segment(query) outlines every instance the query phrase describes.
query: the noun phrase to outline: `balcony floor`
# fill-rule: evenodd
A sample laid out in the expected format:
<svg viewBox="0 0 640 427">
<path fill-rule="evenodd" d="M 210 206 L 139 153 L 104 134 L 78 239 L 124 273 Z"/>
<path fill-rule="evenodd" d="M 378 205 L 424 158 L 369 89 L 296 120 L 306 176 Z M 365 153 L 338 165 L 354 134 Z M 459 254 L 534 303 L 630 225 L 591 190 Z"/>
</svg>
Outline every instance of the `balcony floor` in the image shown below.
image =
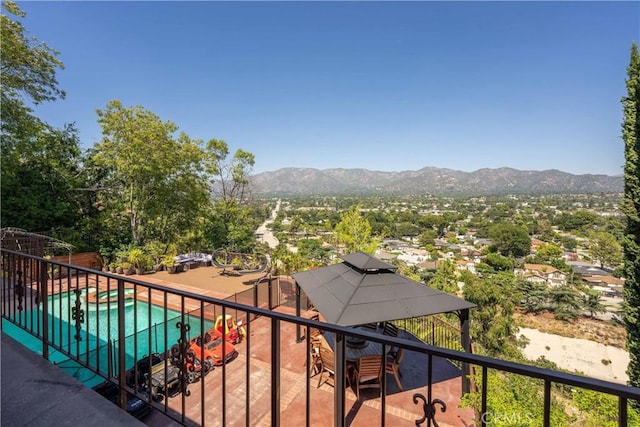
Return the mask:
<svg viewBox="0 0 640 427">
<path fill-rule="evenodd" d="M 1 412 L 2 426 L 97 426 L 114 425 L 132 427 L 145 425 L 136 419 L 55 366 L 3 333 L 1 340 Z"/>
</svg>

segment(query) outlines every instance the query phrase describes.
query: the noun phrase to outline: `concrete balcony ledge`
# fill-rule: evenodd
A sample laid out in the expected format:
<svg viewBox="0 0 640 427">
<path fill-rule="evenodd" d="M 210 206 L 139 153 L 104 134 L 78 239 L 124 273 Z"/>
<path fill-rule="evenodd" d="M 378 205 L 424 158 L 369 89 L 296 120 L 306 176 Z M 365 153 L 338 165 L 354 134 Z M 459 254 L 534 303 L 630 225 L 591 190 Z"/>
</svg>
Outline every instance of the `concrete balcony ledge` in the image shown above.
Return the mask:
<svg viewBox="0 0 640 427">
<path fill-rule="evenodd" d="M 31 351 L 2 332 L 0 352 L 0 392 L 1 396 L 0 417 L 2 426 L 99 426 L 112 425 L 137 427 L 145 425 L 72 377 L 66 374 L 62 370 Z"/>
</svg>

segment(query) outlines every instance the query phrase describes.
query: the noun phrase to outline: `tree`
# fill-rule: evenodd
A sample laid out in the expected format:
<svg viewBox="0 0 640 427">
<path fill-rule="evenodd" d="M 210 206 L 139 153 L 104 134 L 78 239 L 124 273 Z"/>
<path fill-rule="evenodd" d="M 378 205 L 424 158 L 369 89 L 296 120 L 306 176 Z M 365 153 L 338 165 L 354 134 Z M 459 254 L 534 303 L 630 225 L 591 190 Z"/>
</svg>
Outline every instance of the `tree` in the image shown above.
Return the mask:
<svg viewBox="0 0 640 427">
<path fill-rule="evenodd" d="M 531 240 L 526 229 L 509 223 L 504 222 L 502 223 L 497 223 L 489 229 L 489 237 L 492 241 L 492 250 L 500 253 L 505 256 L 509 256 L 518 257 L 530 254 Z"/>
<path fill-rule="evenodd" d="M 2 50 L 0 57 L 0 80 L 2 113 L 0 117 L 1 150 L 0 163 L 0 196 L 2 203 L 0 222 L 3 226 L 11 226 L 48 234 L 75 245 L 78 250 L 93 249 L 86 243 L 92 241 L 86 236 L 93 236 L 91 224 L 96 214 L 93 210 L 92 194 L 76 191 L 85 185 L 81 167 L 81 154 L 76 128 L 69 124 L 58 130 L 35 117 L 28 104 L 38 105 L 45 102 L 51 102 L 64 97 L 64 91 L 58 88 L 56 72 L 63 67 L 57 52 L 30 35 L 19 20 L 27 16 L 13 1 L 2 2 L 1 30 Z"/>
<path fill-rule="evenodd" d="M 630 355 L 630 362 L 627 370 L 630 385 L 640 387 L 640 60 L 637 44 L 633 42 L 626 80 L 627 96 L 622 99 L 624 118 L 622 125 L 622 137 L 625 143 L 624 190 L 624 198 L 621 206 L 627 220 L 623 242 L 625 283 L 624 290 L 625 301 L 624 306 L 624 319 L 627 331 L 627 349 Z"/>
<path fill-rule="evenodd" d="M 454 262 L 450 260 L 446 260 L 439 262 L 434 278 L 430 280 L 428 285 L 433 288 L 440 290 L 453 295 L 456 295 L 458 291 L 456 268 Z"/>
<path fill-rule="evenodd" d="M 562 257 L 563 253 L 562 248 L 554 244 L 550 243 L 543 243 L 537 248 L 535 255 L 530 258 L 530 263 L 543 264 L 547 264 L 552 266 L 558 269 L 563 271 L 567 271 L 568 267 L 566 263 Z"/>
<path fill-rule="evenodd" d="M 554 315 L 555 318 L 559 320 L 570 320 L 574 319 L 579 315 L 582 304 L 579 294 L 574 288 L 569 285 L 563 285 L 552 288 L 549 297 Z"/>
<path fill-rule="evenodd" d="M 599 260 L 601 268 L 605 265 L 615 267 L 622 261 L 622 252 L 621 245 L 618 243 L 616 238 L 612 234 L 605 232 L 591 232 L 589 235 L 589 249 L 593 258 Z"/>
<path fill-rule="evenodd" d="M 356 205 L 342 214 L 340 222 L 335 226 L 335 237 L 338 244 L 342 246 L 346 254 L 361 251 L 373 255 L 377 247 L 378 242 L 373 237 L 371 233 L 371 225 L 366 219 L 361 217 L 360 211 L 361 211 L 360 205 Z"/>
<path fill-rule="evenodd" d="M 33 138 L 32 151 L 19 154 L 18 169 L 15 164 L 5 164 L 6 159 L 3 155 L 2 176 L 2 223 L 8 225 L 34 231 L 41 231 L 58 234 L 64 234 L 64 229 L 73 229 L 82 219 L 82 202 L 86 195 L 75 190 L 81 186 L 80 171 L 79 167 L 81 158 L 76 129 L 69 125 L 60 131 L 43 125 Z"/>
<path fill-rule="evenodd" d="M 309 260 L 316 262 L 320 264 L 327 264 L 329 260 L 329 252 L 328 248 L 324 248 L 320 240 L 316 239 L 303 239 L 297 242 L 298 253 L 303 257 Z"/>
<path fill-rule="evenodd" d="M 210 179 L 210 183 L 214 194 L 214 209 L 215 215 L 212 221 L 210 240 L 216 247 L 227 247 L 233 250 L 246 252 L 250 250 L 254 241 L 253 234 L 255 230 L 240 226 L 244 223 L 243 218 L 247 217 L 247 208 L 244 204 L 249 195 L 249 176 L 255 161 L 254 155 L 241 149 L 236 150 L 232 158 L 229 158 L 230 153 L 228 145 L 224 140 L 210 139 L 206 144 L 204 154 L 205 169 Z"/>
<path fill-rule="evenodd" d="M 523 278 L 518 278 L 516 281 L 516 287 L 522 296 L 520 303 L 520 306 L 528 313 L 536 313 L 544 309 L 547 303 L 548 295 L 546 284 L 537 282 L 529 281 Z"/>
<path fill-rule="evenodd" d="M 516 338 L 517 327 L 513 317 L 516 305 L 520 299 L 520 295 L 515 286 L 515 277 L 508 273 L 500 273 L 492 275 L 488 275 L 466 282 L 464 288 L 464 299 L 477 305 L 471 312 L 471 332 L 474 339 L 492 356 L 505 355 L 511 357 L 517 356 L 523 343 Z"/>
<path fill-rule="evenodd" d="M 98 110 L 98 121 L 102 128 L 103 136 L 102 141 L 96 144 L 92 156 L 93 164 L 104 171 L 102 198 L 111 199 L 103 202 L 117 212 L 123 212 L 128 220 L 132 242 L 141 245 L 145 240 L 152 239 L 172 241 L 196 224 L 196 219 L 202 215 L 208 201 L 209 192 L 202 177 L 202 151 L 197 142 L 191 140 L 182 132 L 177 139 L 172 136 L 179 128 L 171 122 L 162 120 L 154 113 L 140 106 L 124 107 L 118 100 L 108 102 L 105 110 Z"/>
<path fill-rule="evenodd" d="M 1 127 L 3 157 L 7 154 L 6 149 L 15 145 L 29 143 L 32 130 L 43 124 L 31 114 L 32 110 L 25 105 L 25 101 L 38 105 L 44 102 L 49 102 L 65 96 L 64 91 L 58 88 L 58 83 L 56 77 L 57 70 L 63 68 L 63 64 L 58 58 L 58 52 L 49 47 L 35 38 L 28 38 L 26 28 L 16 19 L 11 19 L 7 14 L 12 14 L 16 18 L 23 18 L 27 15 L 12 1 L 2 1 L 2 8 L 4 12 L 0 17 L 1 23 L 2 54 L 0 58 L 1 69 L 0 78 L 2 114 Z"/>
<path fill-rule="evenodd" d="M 494 270 L 499 271 L 513 271 L 514 266 L 515 262 L 512 258 L 502 256 L 498 253 L 489 253 L 485 258 L 486 263 L 491 266 Z"/>
<path fill-rule="evenodd" d="M 596 313 L 604 313 L 606 310 L 606 306 L 602 302 L 601 292 L 586 287 L 581 288 L 582 293 L 582 302 L 583 308 L 589 312 L 592 319 Z"/>
<path fill-rule="evenodd" d="M 565 250 L 570 251 L 572 252 L 576 250 L 577 246 L 577 242 L 575 238 L 564 236 L 563 235 L 560 239 L 561 243 Z"/>
</svg>

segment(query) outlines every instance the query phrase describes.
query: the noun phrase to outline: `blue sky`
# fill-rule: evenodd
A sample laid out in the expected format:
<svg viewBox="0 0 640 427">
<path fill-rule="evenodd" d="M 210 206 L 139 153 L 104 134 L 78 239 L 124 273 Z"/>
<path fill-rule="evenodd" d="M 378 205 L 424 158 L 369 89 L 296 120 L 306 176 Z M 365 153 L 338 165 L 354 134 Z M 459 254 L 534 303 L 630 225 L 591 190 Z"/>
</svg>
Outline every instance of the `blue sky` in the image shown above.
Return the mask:
<svg viewBox="0 0 640 427">
<path fill-rule="evenodd" d="M 91 146 L 102 137 L 95 111 L 114 98 L 128 105 L 141 105 L 177 125 L 193 138 L 226 140 L 232 150 L 241 148 L 256 154 L 255 173 L 287 167 L 356 168 L 385 171 L 416 170 L 430 165 L 466 171 L 504 166 L 529 170 L 557 169 L 573 173 L 621 175 L 624 158 L 620 131 L 622 98 L 631 42 L 640 40 L 640 2 L 18 2 L 28 16 L 24 22 L 30 33 L 59 51 L 66 68 L 58 74 L 60 86 L 68 93 L 65 100 L 37 107 L 36 114 L 56 126 L 75 121 L 84 148 Z"/>
</svg>

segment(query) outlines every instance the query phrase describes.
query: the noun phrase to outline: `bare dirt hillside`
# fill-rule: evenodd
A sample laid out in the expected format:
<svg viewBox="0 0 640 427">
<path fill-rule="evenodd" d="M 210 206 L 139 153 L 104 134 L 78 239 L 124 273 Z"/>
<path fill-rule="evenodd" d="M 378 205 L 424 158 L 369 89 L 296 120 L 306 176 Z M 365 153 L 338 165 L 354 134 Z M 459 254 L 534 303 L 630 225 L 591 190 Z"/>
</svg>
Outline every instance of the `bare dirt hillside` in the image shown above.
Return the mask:
<svg viewBox="0 0 640 427">
<path fill-rule="evenodd" d="M 552 313 L 546 312 L 537 314 L 516 314 L 516 318 L 519 323 L 519 326 L 538 330 L 544 332 L 570 338 L 581 338 L 616 347 L 626 349 L 625 344 L 627 335 L 624 326 L 615 324 L 613 322 L 581 317 L 571 322 L 556 320 Z"/>
</svg>

